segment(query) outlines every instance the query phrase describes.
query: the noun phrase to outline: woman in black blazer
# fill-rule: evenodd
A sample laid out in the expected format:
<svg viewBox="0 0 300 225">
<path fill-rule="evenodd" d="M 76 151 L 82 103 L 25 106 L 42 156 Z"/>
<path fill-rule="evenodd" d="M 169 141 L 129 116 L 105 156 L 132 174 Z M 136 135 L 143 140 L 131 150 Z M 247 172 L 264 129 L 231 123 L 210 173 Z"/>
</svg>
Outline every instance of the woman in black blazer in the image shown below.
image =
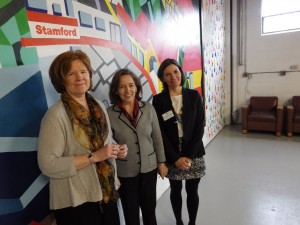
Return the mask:
<svg viewBox="0 0 300 225">
<path fill-rule="evenodd" d="M 182 186 L 182 181 L 186 180 L 185 185 L 187 196 L 187 206 L 189 217 L 189 225 L 195 225 L 199 203 L 198 188 L 200 180 L 205 174 L 205 163 L 204 159 L 205 151 L 202 139 L 204 131 L 204 110 L 201 98 L 197 90 L 187 89 L 183 87 L 185 80 L 183 70 L 176 60 L 172 59 L 167 59 L 163 61 L 158 70 L 158 78 L 162 81 L 164 89 L 161 93 L 153 97 L 153 105 L 156 110 L 160 125 L 164 146 L 166 158 L 166 162 L 169 169 L 168 175 L 165 177 L 169 178 L 171 191 L 170 198 L 177 225 L 183 225 L 181 214 L 182 208 L 182 198 L 181 194 Z"/>
</svg>

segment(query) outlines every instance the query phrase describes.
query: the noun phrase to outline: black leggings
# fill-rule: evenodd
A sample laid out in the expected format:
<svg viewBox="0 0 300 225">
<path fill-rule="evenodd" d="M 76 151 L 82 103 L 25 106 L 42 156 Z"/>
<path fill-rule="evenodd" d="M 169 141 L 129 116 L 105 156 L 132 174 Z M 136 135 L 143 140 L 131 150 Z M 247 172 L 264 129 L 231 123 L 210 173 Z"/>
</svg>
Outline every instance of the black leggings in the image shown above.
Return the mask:
<svg viewBox="0 0 300 225">
<path fill-rule="evenodd" d="M 199 181 L 200 183 L 200 178 L 195 178 L 197 179 L 191 179 L 185 180 L 185 187 L 187 195 L 187 208 L 189 216 L 189 225 L 195 225 L 199 203 L 198 189 Z M 177 225 L 183 224 L 182 219 L 182 197 L 181 193 L 182 189 L 182 180 L 169 180 L 170 182 L 170 197 L 171 203 L 176 220 Z"/>
</svg>

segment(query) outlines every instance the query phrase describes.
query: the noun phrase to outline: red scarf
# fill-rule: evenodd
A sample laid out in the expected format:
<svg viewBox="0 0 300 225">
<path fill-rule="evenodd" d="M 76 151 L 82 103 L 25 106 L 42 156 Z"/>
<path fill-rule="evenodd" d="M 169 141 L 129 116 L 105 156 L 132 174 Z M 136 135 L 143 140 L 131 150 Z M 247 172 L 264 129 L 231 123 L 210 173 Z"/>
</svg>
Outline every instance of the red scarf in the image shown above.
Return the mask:
<svg viewBox="0 0 300 225">
<path fill-rule="evenodd" d="M 134 103 L 134 107 L 133 114 L 132 118 L 131 116 L 127 111 L 122 103 L 119 103 L 118 105 L 121 110 L 122 110 L 126 117 L 135 129 L 137 125 L 138 116 L 139 112 L 139 106 L 138 101 L 135 97 Z"/>
</svg>

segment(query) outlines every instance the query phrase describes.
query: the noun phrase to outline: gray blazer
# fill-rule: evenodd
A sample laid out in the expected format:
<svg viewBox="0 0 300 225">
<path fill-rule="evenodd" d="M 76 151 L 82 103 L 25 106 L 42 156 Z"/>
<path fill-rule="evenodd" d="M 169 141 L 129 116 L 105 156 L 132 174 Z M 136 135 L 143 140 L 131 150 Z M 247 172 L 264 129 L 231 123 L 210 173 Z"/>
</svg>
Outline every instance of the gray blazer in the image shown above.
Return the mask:
<svg viewBox="0 0 300 225">
<path fill-rule="evenodd" d="M 155 109 L 150 103 L 140 101 L 139 104 L 140 111 L 139 112 L 137 125 L 135 129 L 128 120 L 120 108 L 116 105 L 111 106 L 107 110 L 110 120 L 114 140 L 120 144 L 127 144 L 128 150 L 128 154 L 126 158 L 116 160 L 117 164 L 117 172 L 119 177 L 132 177 L 136 176 L 140 173 L 146 173 L 152 171 L 157 168 L 157 163 L 165 162 L 165 157 L 163 143 L 160 128 Z"/>
</svg>

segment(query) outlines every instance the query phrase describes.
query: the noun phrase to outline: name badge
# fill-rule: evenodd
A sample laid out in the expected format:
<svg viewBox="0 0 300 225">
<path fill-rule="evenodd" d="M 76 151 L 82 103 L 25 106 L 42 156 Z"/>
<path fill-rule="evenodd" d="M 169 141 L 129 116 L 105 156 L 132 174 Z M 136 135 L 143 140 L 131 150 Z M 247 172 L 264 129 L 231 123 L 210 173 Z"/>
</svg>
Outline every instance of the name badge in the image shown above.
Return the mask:
<svg viewBox="0 0 300 225">
<path fill-rule="evenodd" d="M 165 121 L 173 117 L 174 117 L 173 111 L 171 110 L 163 114 L 162 115 L 162 116 L 164 120 Z"/>
</svg>

